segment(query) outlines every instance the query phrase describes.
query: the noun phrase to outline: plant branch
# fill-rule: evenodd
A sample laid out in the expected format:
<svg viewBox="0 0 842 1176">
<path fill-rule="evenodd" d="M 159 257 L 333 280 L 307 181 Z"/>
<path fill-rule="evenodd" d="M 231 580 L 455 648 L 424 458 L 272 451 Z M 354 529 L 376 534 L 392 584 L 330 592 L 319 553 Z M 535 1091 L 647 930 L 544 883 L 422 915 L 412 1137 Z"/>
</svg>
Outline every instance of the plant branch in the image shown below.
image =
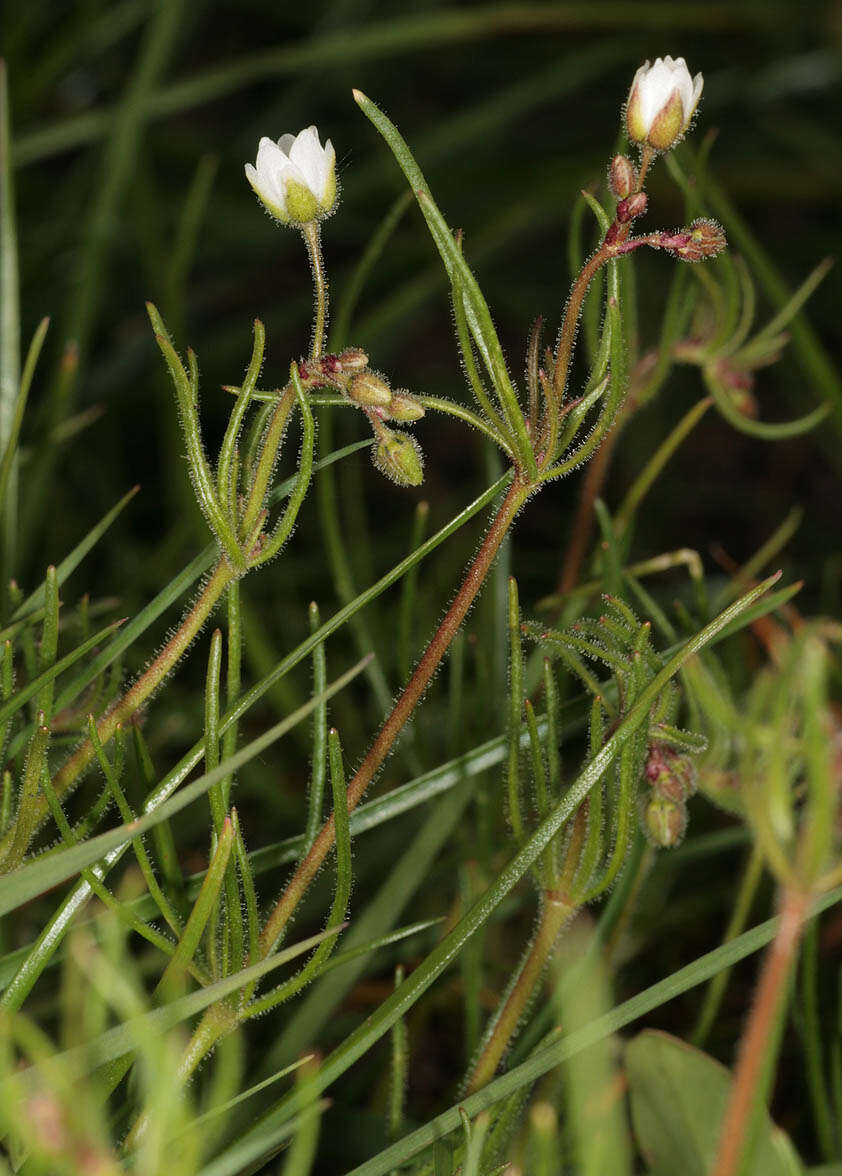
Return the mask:
<svg viewBox="0 0 842 1176">
<path fill-rule="evenodd" d="M 492 1080 L 499 1064 L 518 1026 L 562 932 L 577 908 L 557 893 L 545 892 L 540 920 L 532 943 L 524 959 L 516 980 L 492 1024 L 490 1032 L 467 1085 L 466 1093 L 471 1094 Z"/>
<path fill-rule="evenodd" d="M 516 480 L 509 489 L 453 602 L 418 663 L 403 692 L 381 728 L 365 758 L 348 785 L 347 807 L 349 814 L 358 804 L 413 712 L 456 634 L 488 574 L 501 543 L 516 515 L 531 493 L 531 487 Z M 309 851 L 301 862 L 266 922 L 260 939 L 260 959 L 266 958 L 275 948 L 287 923 L 336 840 L 332 814 L 322 827 Z"/>
<path fill-rule="evenodd" d="M 774 1050 L 778 1035 L 776 1031 L 783 1002 L 811 902 L 811 896 L 790 886 L 783 892 L 777 933 L 764 961 L 758 987 L 742 1042 L 728 1105 L 724 1119 L 715 1163 L 712 1176 L 737 1176 L 758 1102 L 765 1088 L 764 1075 L 768 1068 L 770 1051 Z"/>
</svg>

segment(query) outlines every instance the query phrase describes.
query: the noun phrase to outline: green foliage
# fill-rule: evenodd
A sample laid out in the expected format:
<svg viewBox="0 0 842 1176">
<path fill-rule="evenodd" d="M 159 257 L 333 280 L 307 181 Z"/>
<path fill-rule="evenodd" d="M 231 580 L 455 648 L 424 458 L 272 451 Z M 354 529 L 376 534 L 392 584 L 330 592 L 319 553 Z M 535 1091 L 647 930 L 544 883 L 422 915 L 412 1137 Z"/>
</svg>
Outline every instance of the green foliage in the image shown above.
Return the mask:
<svg viewBox="0 0 842 1176">
<path fill-rule="evenodd" d="M 631 1115 L 638 1146 L 653 1176 L 664 1176 L 668 1173 L 681 1172 L 691 1176 L 706 1176 L 714 1160 L 721 1123 L 728 1097 L 730 1077 L 726 1068 L 712 1058 L 665 1033 L 646 1030 L 631 1040 L 625 1048 L 625 1071 L 629 1085 Z M 755 1149 L 753 1165 L 748 1171 L 754 1176 L 799 1176 L 804 1170 L 787 1136 L 765 1115 Z"/>
<path fill-rule="evenodd" d="M 839 138 L 811 97 L 831 104 L 835 59 L 796 7 L 685 7 L 681 51 L 707 75 L 699 128 L 664 159 L 641 158 L 633 215 L 605 181 L 615 117 L 655 29 L 676 31 L 675 5 L 385 6 L 328 0 L 307 11 L 218 6 L 197 37 L 188 5 L 95 2 L 56 17 L 37 6 L 15 12 L 0 68 L 0 925 L 0 1172 L 59 1174 L 435 1174 L 834 1173 L 842 1160 L 842 1019 L 831 914 L 841 897 L 838 558 L 823 507 L 837 495 L 841 381 L 820 338 L 835 326 L 829 207 Z M 286 232 L 258 217 L 241 173 L 256 139 L 315 121 L 336 146 L 343 196 L 336 216 Z M 645 203 L 650 221 L 709 224 L 710 258 L 687 267 L 687 234 L 640 227 Z M 315 306 L 306 346 L 309 260 Z"/>
</svg>

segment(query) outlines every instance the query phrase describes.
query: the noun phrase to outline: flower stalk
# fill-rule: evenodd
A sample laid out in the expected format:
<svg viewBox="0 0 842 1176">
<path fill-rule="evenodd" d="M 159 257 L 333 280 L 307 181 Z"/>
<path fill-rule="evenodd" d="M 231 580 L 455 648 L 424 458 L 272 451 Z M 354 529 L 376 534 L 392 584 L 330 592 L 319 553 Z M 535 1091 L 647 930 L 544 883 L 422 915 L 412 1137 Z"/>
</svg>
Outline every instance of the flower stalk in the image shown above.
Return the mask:
<svg viewBox="0 0 842 1176">
<path fill-rule="evenodd" d="M 318 221 L 312 220 L 302 225 L 302 232 L 310 259 L 315 293 L 315 308 L 312 339 L 309 359 L 315 363 L 323 354 L 327 323 L 328 287 L 321 246 L 321 233 Z"/>
</svg>

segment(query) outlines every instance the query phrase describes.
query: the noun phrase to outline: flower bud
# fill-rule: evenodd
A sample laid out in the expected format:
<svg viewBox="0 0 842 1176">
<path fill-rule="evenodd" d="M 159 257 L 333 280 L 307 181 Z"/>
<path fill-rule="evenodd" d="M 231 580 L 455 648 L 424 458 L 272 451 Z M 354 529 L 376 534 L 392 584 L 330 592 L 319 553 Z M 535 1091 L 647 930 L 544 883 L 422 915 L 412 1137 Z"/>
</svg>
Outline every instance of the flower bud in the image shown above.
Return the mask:
<svg viewBox="0 0 842 1176">
<path fill-rule="evenodd" d="M 700 72 L 692 79 L 682 56 L 675 59 L 668 57 L 655 59 L 654 66 L 647 62 L 639 68 L 634 78 L 626 107 L 625 118 L 628 135 L 633 142 L 645 144 L 661 152 L 670 148 L 685 134 L 698 104 L 703 86 L 703 78 Z"/>
<path fill-rule="evenodd" d="M 708 219 L 699 219 L 691 224 L 687 230 L 688 240 L 686 244 L 678 247 L 675 251 L 676 255 L 683 260 L 693 262 L 716 256 L 725 250 L 727 243 L 724 231 L 715 221 Z"/>
<path fill-rule="evenodd" d="M 422 418 L 425 414 L 425 410 L 416 398 L 404 389 L 393 394 L 387 412 L 387 419 L 400 422 L 410 422 Z"/>
<path fill-rule="evenodd" d="M 644 771 L 655 795 L 681 804 L 696 792 L 698 783 L 695 765 L 690 757 L 665 744 L 653 742 L 649 747 Z"/>
<path fill-rule="evenodd" d="M 652 844 L 659 848 L 673 848 L 681 842 L 686 831 L 687 813 L 684 804 L 659 796 L 653 796 L 646 806 L 644 816 L 644 829 Z"/>
<path fill-rule="evenodd" d="M 370 371 L 363 371 L 355 375 L 351 381 L 348 390 L 349 397 L 354 401 L 364 407 L 371 408 L 388 408 L 392 400 L 392 394 L 389 385 L 381 378 Z"/>
<path fill-rule="evenodd" d="M 423 482 L 423 459 L 419 445 L 413 437 L 405 433 L 392 431 L 383 427 L 378 436 L 373 458 L 375 466 L 385 475 L 401 486 L 417 486 Z"/>
<path fill-rule="evenodd" d="M 276 142 L 266 137 L 260 139 L 255 165 L 245 164 L 245 174 L 253 189 L 267 210 L 281 223 L 301 225 L 327 216 L 335 207 L 337 195 L 334 149 L 329 139 L 322 148 L 316 126 L 310 126 L 297 135 L 285 134 Z"/>
<path fill-rule="evenodd" d="M 626 223 L 641 216 L 646 212 L 648 205 L 648 198 L 645 192 L 637 192 L 622 200 L 617 204 L 616 216 L 618 223 Z"/>
<path fill-rule="evenodd" d="M 633 192 L 638 182 L 637 170 L 632 162 L 627 156 L 617 155 L 612 159 L 609 170 L 609 185 L 614 196 L 619 200 L 623 200 Z"/>
<path fill-rule="evenodd" d="M 363 371 L 367 368 L 369 360 L 368 355 L 362 350 L 358 348 L 346 348 L 336 357 L 342 371 L 348 373 Z"/>
</svg>

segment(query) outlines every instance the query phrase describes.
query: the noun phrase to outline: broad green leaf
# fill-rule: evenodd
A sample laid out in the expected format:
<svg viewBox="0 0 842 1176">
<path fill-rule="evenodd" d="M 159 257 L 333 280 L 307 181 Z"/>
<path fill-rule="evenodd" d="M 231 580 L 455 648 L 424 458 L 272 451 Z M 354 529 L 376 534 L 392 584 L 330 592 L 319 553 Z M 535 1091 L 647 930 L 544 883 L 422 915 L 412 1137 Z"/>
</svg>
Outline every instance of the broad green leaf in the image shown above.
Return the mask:
<svg viewBox="0 0 842 1176">
<path fill-rule="evenodd" d="M 627 1176 L 632 1170 L 632 1151 L 623 1101 L 609 1093 L 621 1088 L 615 1044 L 609 1037 L 596 1045 L 569 1058 L 563 1067 L 566 1095 L 565 1106 L 568 1130 L 574 1153 L 577 1176 Z M 584 920 L 578 920 L 562 940 L 561 950 L 551 966 L 556 977 L 555 992 L 556 1012 L 559 1022 L 572 1032 L 609 1011 L 613 1005 L 606 965 L 601 953 L 592 951 L 592 935 Z M 558 982 L 578 962 L 583 970 L 577 973 L 575 983 L 565 984 Z"/>
<path fill-rule="evenodd" d="M 677 1038 L 659 1031 L 645 1030 L 629 1043 L 624 1054 L 634 1130 L 640 1150 L 650 1167 L 651 1176 L 708 1176 L 716 1155 L 721 1122 L 727 1105 L 731 1084 L 731 1074 L 721 1063 Z M 754 1156 L 745 1176 L 801 1176 L 803 1168 L 784 1133 L 764 1114 L 759 1126 Z"/>
</svg>

